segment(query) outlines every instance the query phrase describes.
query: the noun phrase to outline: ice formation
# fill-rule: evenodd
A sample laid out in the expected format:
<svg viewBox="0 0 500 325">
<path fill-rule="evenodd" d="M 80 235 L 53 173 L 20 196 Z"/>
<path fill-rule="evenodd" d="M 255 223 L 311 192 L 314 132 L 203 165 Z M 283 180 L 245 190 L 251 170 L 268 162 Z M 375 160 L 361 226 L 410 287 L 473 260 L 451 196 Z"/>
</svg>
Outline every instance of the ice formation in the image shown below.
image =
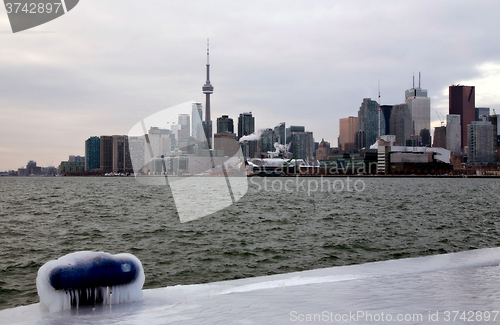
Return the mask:
<svg viewBox="0 0 500 325">
<path fill-rule="evenodd" d="M 82 305 L 113 304 L 141 301 L 143 297 L 142 289 L 145 279 L 144 272 L 140 260 L 132 254 L 125 253 L 113 255 L 103 252 L 82 251 L 73 253 L 63 256 L 56 260 L 52 260 L 46 263 L 39 269 L 36 281 L 37 290 L 41 303 L 47 307 L 51 313 Z"/>
</svg>

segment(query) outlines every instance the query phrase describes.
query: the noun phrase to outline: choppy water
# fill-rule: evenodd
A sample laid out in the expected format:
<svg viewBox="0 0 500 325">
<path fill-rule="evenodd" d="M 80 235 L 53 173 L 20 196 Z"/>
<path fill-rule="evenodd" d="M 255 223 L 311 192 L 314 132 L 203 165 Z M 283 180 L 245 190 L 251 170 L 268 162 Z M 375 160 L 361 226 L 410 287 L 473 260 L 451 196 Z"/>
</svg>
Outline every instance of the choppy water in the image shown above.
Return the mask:
<svg viewBox="0 0 500 325">
<path fill-rule="evenodd" d="M 367 262 L 445 253 L 500 246 L 500 179 L 360 178 L 364 185 L 364 191 L 308 191 L 307 186 L 298 186 L 290 181 L 286 190 L 278 182 L 286 182 L 288 178 L 272 178 L 265 188 L 261 178 L 251 178 L 249 193 L 234 205 L 210 216 L 186 223 L 180 223 L 170 194 L 165 186 L 142 186 L 132 178 L 9 178 L 3 177 L 0 181 L 0 309 L 38 302 L 35 284 L 37 269 L 46 262 L 71 252 L 83 250 L 106 251 L 111 253 L 130 252 L 142 261 L 146 275 L 145 289 L 181 284 L 201 283 Z M 346 178 L 331 178 L 330 182 L 342 180 L 346 184 Z"/>
</svg>

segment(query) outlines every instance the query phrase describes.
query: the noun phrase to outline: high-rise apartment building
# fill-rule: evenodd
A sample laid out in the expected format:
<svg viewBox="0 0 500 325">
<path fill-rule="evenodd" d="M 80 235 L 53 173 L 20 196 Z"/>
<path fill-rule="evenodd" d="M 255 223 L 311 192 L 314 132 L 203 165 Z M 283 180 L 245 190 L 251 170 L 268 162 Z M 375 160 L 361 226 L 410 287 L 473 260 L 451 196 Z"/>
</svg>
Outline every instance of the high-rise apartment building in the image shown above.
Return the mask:
<svg viewBox="0 0 500 325">
<path fill-rule="evenodd" d="M 90 171 L 94 169 L 99 169 L 100 167 L 100 138 L 96 136 L 88 138 L 85 142 L 85 169 L 86 171 Z"/>
<path fill-rule="evenodd" d="M 128 140 L 128 135 L 113 135 L 112 138 L 113 143 L 112 144 L 112 171 L 115 173 L 128 173 L 132 172 L 132 165 L 130 155 L 130 150 Z"/>
<path fill-rule="evenodd" d="M 255 132 L 255 118 L 253 117 L 251 112 L 240 113 L 238 120 L 238 139 L 239 139 L 244 136 L 249 135 Z"/>
<path fill-rule="evenodd" d="M 347 151 L 355 149 L 355 134 L 357 130 L 358 118 L 351 116 L 347 118 L 343 118 L 339 120 L 339 150 Z"/>
<path fill-rule="evenodd" d="M 423 129 L 427 130 L 430 134 L 430 99 L 427 95 L 427 90 L 421 89 L 420 84 L 420 73 L 419 76 L 419 84 L 417 89 L 414 84 L 412 88 L 405 91 L 405 102 L 408 106 L 411 114 L 412 124 L 412 135 L 421 135 Z M 430 135 L 428 139 L 424 136 L 427 141 L 423 141 L 423 146 L 430 146 Z M 424 134 L 428 134 L 425 131 Z"/>
<path fill-rule="evenodd" d="M 460 115 L 461 143 L 461 149 L 468 145 L 467 134 L 467 125 L 471 124 L 472 121 L 475 121 L 475 87 L 473 86 L 453 85 L 449 87 L 449 114 Z"/>
<path fill-rule="evenodd" d="M 100 168 L 101 172 L 112 172 L 113 168 L 113 137 L 111 136 L 100 136 Z"/>
<path fill-rule="evenodd" d="M 468 144 L 467 157 L 469 165 L 477 165 L 494 164 L 496 160 L 494 153 L 495 145 L 493 141 L 494 127 L 491 122 L 474 121 L 469 125 L 467 126 L 468 138 Z"/>
<path fill-rule="evenodd" d="M 369 98 L 364 98 L 358 112 L 358 120 L 357 131 L 364 131 L 365 137 L 364 141 L 367 147 L 371 146 L 376 142 L 376 138 L 380 135 L 385 135 L 386 124 L 385 121 L 384 114 L 379 114 L 379 110 L 378 103 L 374 101 Z M 379 121 L 379 115 L 380 117 L 380 124 Z"/>
<path fill-rule="evenodd" d="M 446 116 L 447 123 L 446 128 L 446 149 L 450 150 L 452 154 L 457 154 L 461 152 L 461 130 L 460 115 L 451 114 Z"/>
<path fill-rule="evenodd" d="M 217 118 L 217 133 L 234 133 L 234 126 L 233 119 L 228 117 L 228 115 L 222 115 L 222 117 Z"/>
</svg>

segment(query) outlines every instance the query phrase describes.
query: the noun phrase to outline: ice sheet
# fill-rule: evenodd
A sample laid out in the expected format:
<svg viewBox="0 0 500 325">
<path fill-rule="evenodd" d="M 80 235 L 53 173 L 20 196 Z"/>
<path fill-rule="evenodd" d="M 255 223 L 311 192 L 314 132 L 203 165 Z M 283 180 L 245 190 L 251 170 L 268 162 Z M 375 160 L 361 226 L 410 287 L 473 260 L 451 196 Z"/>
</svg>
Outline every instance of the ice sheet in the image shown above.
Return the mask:
<svg viewBox="0 0 500 325">
<path fill-rule="evenodd" d="M 38 304 L 0 311 L 0 324 L 48 324 L 53 325 L 89 323 L 96 324 L 291 324 L 301 323 L 314 324 L 328 323 L 383 324 L 408 323 L 435 324 L 446 323 L 447 311 L 481 311 L 483 317 L 488 310 L 491 317 L 490 321 L 475 321 L 474 324 L 491 323 L 494 312 L 500 310 L 500 247 L 458 253 L 388 261 L 307 271 L 205 284 L 181 286 L 144 290 L 144 302 L 86 308 L 49 314 L 40 310 Z M 422 317 L 414 321 L 394 321 L 398 317 Z M 453 324 L 472 324 L 456 318 Z M 347 321 L 335 321 L 335 317 L 340 318 L 352 317 Z M 379 320 L 389 315 L 393 321 Z M 500 322 L 500 316 L 496 316 L 496 322 Z"/>
</svg>

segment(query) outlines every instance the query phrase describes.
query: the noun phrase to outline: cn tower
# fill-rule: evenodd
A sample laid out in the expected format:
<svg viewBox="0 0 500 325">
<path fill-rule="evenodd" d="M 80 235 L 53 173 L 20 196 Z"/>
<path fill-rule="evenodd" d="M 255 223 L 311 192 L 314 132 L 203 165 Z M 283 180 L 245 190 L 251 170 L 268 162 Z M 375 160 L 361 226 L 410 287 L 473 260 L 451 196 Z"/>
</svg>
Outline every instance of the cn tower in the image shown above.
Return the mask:
<svg viewBox="0 0 500 325">
<path fill-rule="evenodd" d="M 205 85 L 202 88 L 203 92 L 206 96 L 205 113 L 204 129 L 208 144 L 210 150 L 211 149 L 212 139 L 212 123 L 210 113 L 210 96 L 213 92 L 213 87 L 210 82 L 209 72 L 210 68 L 209 59 L 209 41 L 207 38 L 207 59 L 206 70 L 207 76 Z"/>
</svg>

